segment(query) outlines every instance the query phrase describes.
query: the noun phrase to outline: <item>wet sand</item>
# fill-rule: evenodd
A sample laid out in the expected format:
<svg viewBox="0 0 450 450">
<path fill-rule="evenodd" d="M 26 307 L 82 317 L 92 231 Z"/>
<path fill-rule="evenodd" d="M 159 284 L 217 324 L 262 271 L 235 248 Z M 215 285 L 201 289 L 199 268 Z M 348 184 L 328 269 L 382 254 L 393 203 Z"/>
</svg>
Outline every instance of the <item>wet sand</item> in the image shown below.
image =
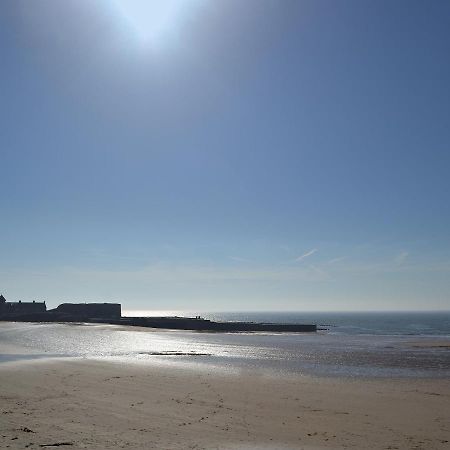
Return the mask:
<svg viewBox="0 0 450 450">
<path fill-rule="evenodd" d="M 300 449 L 350 448 L 387 449 L 448 449 L 450 438 L 450 380 L 422 379 L 376 380 L 275 376 L 245 372 L 223 374 L 217 369 L 194 370 L 172 366 L 132 365 L 91 361 L 34 361 L 1 364 L 0 368 L 0 448 L 20 449 L 24 448 L 157 449 Z"/>
</svg>

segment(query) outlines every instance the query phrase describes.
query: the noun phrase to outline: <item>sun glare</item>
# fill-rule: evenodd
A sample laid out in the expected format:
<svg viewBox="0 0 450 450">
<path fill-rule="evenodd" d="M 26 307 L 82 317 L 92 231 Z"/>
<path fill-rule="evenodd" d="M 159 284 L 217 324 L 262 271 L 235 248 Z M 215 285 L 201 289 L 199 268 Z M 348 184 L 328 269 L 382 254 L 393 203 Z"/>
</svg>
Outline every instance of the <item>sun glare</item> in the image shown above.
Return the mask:
<svg viewBox="0 0 450 450">
<path fill-rule="evenodd" d="M 115 0 L 114 4 L 117 14 L 125 23 L 137 41 L 146 46 L 160 46 L 178 33 L 183 18 L 203 1 L 201 0 Z"/>
</svg>

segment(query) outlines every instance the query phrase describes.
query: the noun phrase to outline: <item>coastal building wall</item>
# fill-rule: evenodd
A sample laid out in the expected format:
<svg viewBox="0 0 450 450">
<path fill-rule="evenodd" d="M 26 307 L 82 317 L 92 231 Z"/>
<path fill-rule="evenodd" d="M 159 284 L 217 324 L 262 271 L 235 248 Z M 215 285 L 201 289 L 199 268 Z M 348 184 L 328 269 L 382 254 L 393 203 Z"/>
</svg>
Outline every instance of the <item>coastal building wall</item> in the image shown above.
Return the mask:
<svg viewBox="0 0 450 450">
<path fill-rule="evenodd" d="M 4 296 L 2 294 L 0 297 L 0 316 L 11 316 L 29 314 L 44 313 L 47 311 L 45 302 L 35 302 L 37 301 L 29 302 L 21 302 L 23 301 L 15 302 L 7 302 Z"/>
<path fill-rule="evenodd" d="M 116 303 L 63 303 L 53 310 L 51 312 L 59 313 L 69 315 L 74 317 L 89 318 L 102 318 L 107 319 L 111 318 L 113 319 L 121 317 L 121 305 Z"/>
</svg>

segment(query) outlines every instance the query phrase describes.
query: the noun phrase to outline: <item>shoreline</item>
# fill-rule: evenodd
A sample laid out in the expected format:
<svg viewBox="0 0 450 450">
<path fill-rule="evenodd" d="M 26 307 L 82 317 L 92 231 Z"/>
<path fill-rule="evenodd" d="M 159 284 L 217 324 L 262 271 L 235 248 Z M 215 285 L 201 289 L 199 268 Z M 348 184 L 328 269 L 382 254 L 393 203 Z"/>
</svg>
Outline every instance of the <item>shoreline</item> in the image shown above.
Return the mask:
<svg viewBox="0 0 450 450">
<path fill-rule="evenodd" d="M 450 373 L 450 340 L 442 336 L 385 336 L 314 334 L 227 333 L 223 334 L 178 330 L 166 330 L 128 327 L 114 325 L 74 324 L 6 323 L 0 324 L 0 360 L 38 360 L 42 358 L 85 358 L 104 361 L 117 361 L 124 364 L 163 365 L 171 366 L 191 365 L 204 370 L 215 367 L 224 370 L 234 369 L 244 371 L 274 372 L 281 376 L 298 374 L 323 378 L 358 378 L 365 379 L 424 378 L 435 379 L 448 378 Z"/>
<path fill-rule="evenodd" d="M 450 412 L 447 407 L 450 396 L 450 379 L 364 379 L 326 378 L 307 376 L 289 376 L 243 371 L 222 374 L 219 370 L 198 370 L 174 366 L 130 365 L 104 361 L 55 359 L 50 361 L 32 361 L 0 365 L 0 447 L 5 448 L 43 448 L 47 445 L 65 445 L 75 448 L 192 449 L 300 449 L 356 448 L 445 449 L 450 437 Z"/>
</svg>

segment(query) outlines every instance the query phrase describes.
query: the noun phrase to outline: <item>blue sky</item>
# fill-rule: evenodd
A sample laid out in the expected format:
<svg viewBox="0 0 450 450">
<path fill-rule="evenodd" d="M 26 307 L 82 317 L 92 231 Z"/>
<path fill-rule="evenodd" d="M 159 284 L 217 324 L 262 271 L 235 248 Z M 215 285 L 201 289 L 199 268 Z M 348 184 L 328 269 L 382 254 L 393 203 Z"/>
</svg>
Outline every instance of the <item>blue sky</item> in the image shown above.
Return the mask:
<svg viewBox="0 0 450 450">
<path fill-rule="evenodd" d="M 11 300 L 43 299 L 53 306 L 62 301 L 121 301 L 126 309 L 297 310 L 450 309 L 450 125 L 450 3 L 446 1 L 367 1 L 173 0 L 165 2 L 82 0 L 28 2 L 5 0 L 0 3 L 0 206 L 0 290 Z"/>
</svg>

